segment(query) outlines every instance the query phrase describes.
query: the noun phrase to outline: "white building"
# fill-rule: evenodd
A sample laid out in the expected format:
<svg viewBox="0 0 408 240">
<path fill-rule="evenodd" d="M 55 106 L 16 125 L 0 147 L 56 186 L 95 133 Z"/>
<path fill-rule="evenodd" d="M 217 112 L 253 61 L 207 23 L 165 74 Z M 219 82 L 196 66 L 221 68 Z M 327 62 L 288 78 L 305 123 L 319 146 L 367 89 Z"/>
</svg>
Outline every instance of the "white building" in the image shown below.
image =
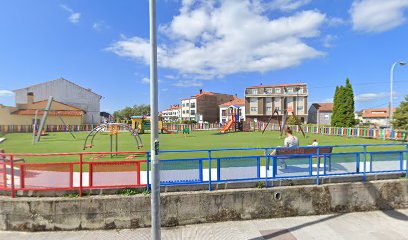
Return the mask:
<svg viewBox="0 0 408 240">
<path fill-rule="evenodd" d="M 370 124 L 382 127 L 388 126 L 390 125 L 389 120 L 389 109 L 387 108 L 373 108 L 369 109 L 363 109 L 361 113 L 362 124 L 363 123 Z M 394 113 L 396 109 L 394 107 L 393 111 Z"/>
<path fill-rule="evenodd" d="M 219 122 L 221 123 L 225 123 L 228 121 L 227 119 L 229 115 L 228 109 L 231 107 L 234 107 L 235 109 L 239 109 L 240 120 L 243 119 L 241 120 L 245 121 L 245 99 L 239 98 L 237 98 L 233 100 L 219 105 L 219 115 L 220 117 Z"/>
<path fill-rule="evenodd" d="M 28 100 L 27 97 L 29 92 L 34 95 L 34 102 L 37 102 L 47 100 L 51 95 L 57 101 L 65 104 L 79 108 L 85 111 L 85 117 L 84 121 L 88 124 L 100 122 L 100 102 L 101 96 L 95 93 L 90 89 L 84 88 L 74 83 L 63 78 L 58 79 L 34 85 L 12 91 L 15 93 L 16 104 L 27 104 Z"/>
<path fill-rule="evenodd" d="M 184 120 L 193 120 L 197 121 L 199 119 L 196 119 L 197 107 L 197 102 L 196 97 L 192 97 L 190 98 L 186 98 L 181 100 L 181 119 Z"/>
<path fill-rule="evenodd" d="M 170 108 L 167 109 L 162 111 L 163 122 L 177 122 L 180 120 L 181 116 L 181 106 L 179 105 L 171 105 Z"/>
</svg>

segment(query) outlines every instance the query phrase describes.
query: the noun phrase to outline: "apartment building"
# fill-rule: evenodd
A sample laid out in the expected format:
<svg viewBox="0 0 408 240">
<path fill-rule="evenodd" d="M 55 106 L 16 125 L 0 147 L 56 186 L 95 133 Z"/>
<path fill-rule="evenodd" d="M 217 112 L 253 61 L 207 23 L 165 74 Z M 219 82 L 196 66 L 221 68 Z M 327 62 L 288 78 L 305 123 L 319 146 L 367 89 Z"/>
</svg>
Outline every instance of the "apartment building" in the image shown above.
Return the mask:
<svg viewBox="0 0 408 240">
<path fill-rule="evenodd" d="M 277 84 L 253 86 L 246 88 L 245 93 L 245 111 L 246 119 L 252 121 L 268 121 L 276 108 L 281 116 L 286 110 L 290 115 L 293 111 L 302 123 L 306 123 L 308 113 L 307 110 L 307 105 L 308 91 L 306 83 L 296 83 L 294 84 Z M 275 117 L 272 121 L 277 121 Z"/>
<path fill-rule="evenodd" d="M 163 121 L 168 123 L 175 122 L 179 121 L 181 117 L 181 106 L 177 104 L 175 105 L 171 105 L 168 109 L 164 110 L 161 112 L 162 114 Z"/>
<path fill-rule="evenodd" d="M 199 93 L 189 98 L 185 98 L 181 100 L 181 120 L 194 120 L 200 123 L 204 122 L 208 122 L 213 123 L 219 121 L 219 113 L 218 106 L 223 103 L 228 102 L 236 98 L 235 96 L 227 94 L 216 93 L 212 92 L 206 92 L 201 89 Z"/>
</svg>

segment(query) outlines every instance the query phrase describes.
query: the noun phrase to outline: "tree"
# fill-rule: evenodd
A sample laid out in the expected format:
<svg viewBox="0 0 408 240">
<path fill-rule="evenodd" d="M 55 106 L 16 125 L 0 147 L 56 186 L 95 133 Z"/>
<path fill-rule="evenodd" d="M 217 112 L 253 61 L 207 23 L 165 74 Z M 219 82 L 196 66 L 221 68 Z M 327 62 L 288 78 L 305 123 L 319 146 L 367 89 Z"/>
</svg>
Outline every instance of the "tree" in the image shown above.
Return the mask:
<svg viewBox="0 0 408 240">
<path fill-rule="evenodd" d="M 334 97 L 333 114 L 332 113 L 331 125 L 335 127 L 350 127 L 354 126 L 356 122 L 354 114 L 354 95 L 352 86 L 349 79 L 347 77 L 345 86 L 337 86 Z"/>
<path fill-rule="evenodd" d="M 338 116 L 339 98 L 339 86 L 336 86 L 336 88 L 333 100 L 333 106 L 331 122 L 331 126 L 336 126 L 338 121 Z"/>
<path fill-rule="evenodd" d="M 141 105 L 135 105 L 132 107 L 126 107 L 121 110 L 115 111 L 113 114 L 116 120 L 116 121 L 123 120 L 130 120 L 132 116 L 142 116 L 149 115 L 150 113 L 150 105 L 147 105 L 143 104 Z"/>
<path fill-rule="evenodd" d="M 291 116 L 289 116 L 288 120 L 287 118 L 287 123 L 285 124 L 290 125 L 296 125 L 298 121 L 296 119 L 292 114 Z"/>
<path fill-rule="evenodd" d="M 406 100 L 401 102 L 399 107 L 398 107 L 393 115 L 393 117 L 392 124 L 395 129 L 403 129 L 408 130 L 408 94 L 405 98 L 405 99 Z"/>
</svg>

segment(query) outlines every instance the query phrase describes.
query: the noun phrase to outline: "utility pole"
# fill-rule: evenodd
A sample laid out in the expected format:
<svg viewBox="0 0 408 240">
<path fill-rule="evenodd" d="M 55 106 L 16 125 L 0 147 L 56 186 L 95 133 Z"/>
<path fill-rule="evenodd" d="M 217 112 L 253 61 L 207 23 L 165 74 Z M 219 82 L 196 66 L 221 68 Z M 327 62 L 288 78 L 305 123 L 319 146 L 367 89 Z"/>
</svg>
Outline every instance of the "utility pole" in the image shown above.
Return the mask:
<svg viewBox="0 0 408 240">
<path fill-rule="evenodd" d="M 150 24 L 150 103 L 151 111 L 150 109 L 151 119 L 151 160 L 152 164 L 151 171 L 152 180 L 151 185 L 151 232 L 153 240 L 157 240 L 161 239 L 160 222 L 160 180 L 159 157 L 159 146 L 158 123 L 158 89 L 157 66 L 157 50 L 156 27 L 156 0 L 149 0 Z"/>
</svg>

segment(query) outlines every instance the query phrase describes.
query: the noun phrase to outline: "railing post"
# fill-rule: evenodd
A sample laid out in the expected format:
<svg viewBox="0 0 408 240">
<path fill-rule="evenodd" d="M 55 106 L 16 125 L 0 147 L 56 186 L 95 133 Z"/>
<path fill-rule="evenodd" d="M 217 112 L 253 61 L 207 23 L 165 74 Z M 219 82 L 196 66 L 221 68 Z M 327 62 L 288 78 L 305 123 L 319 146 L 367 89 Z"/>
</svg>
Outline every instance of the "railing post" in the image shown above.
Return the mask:
<svg viewBox="0 0 408 240">
<path fill-rule="evenodd" d="M 83 186 L 83 154 L 80 154 L 80 175 L 79 179 L 80 183 L 79 184 L 79 194 L 81 198 L 83 195 L 83 188 L 82 190 Z"/>
<path fill-rule="evenodd" d="M 93 164 L 91 163 L 88 164 L 89 168 L 88 170 L 89 180 L 89 187 L 92 187 L 93 185 Z"/>
<path fill-rule="evenodd" d="M 5 189 L 7 189 L 7 168 L 6 161 L 4 158 L 3 165 L 3 182 L 4 180 L 3 184 Z"/>
<path fill-rule="evenodd" d="M 199 176 L 200 182 L 203 182 L 203 166 L 202 159 L 200 159 L 199 162 Z"/>
<path fill-rule="evenodd" d="M 277 174 L 277 156 L 272 156 L 272 178 L 275 179 Z"/>
<path fill-rule="evenodd" d="M 364 158 L 363 171 L 364 169 L 363 178 L 364 183 L 366 180 L 366 169 L 367 153 L 367 147 L 365 144 L 363 147 Z"/>
<path fill-rule="evenodd" d="M 209 169 L 208 167 L 209 171 L 209 191 L 213 190 L 212 189 L 212 178 L 211 180 L 212 175 L 211 173 L 212 167 L 211 152 L 211 150 L 209 150 L 208 153 L 209 165 L 208 163 Z"/>
<path fill-rule="evenodd" d="M 150 163 L 149 165 L 150 159 L 150 153 L 148 152 L 146 152 L 146 174 L 147 178 L 146 182 L 147 184 L 147 189 L 150 190 L 150 174 L 149 176 L 150 172 L 149 174 L 150 168 Z"/>
<path fill-rule="evenodd" d="M 73 177 L 74 169 L 73 164 L 70 164 L 70 187 L 72 190 L 73 186 Z"/>
<path fill-rule="evenodd" d="M 15 197 L 15 193 L 14 178 L 14 155 L 11 155 L 10 158 L 10 164 L 11 172 L 10 170 L 11 176 L 11 197 L 13 198 Z"/>
<path fill-rule="evenodd" d="M 266 153 L 266 157 L 265 172 L 265 188 L 268 188 L 268 176 L 269 160 L 270 158 L 268 154 L 267 155 Z M 267 149 L 266 152 L 267 153 Z"/>
<path fill-rule="evenodd" d="M 320 172 L 320 147 L 317 147 L 317 169 L 316 167 L 317 171 L 317 175 L 316 184 L 319 185 L 320 185 L 320 180 L 319 176 Z"/>
<path fill-rule="evenodd" d="M 138 161 L 136 162 L 137 174 L 137 181 L 136 183 L 139 187 L 141 184 L 141 178 L 140 180 L 141 175 L 141 171 L 140 162 Z"/>
<path fill-rule="evenodd" d="M 258 155 L 257 160 L 257 178 L 260 179 L 260 158 Z"/>
<path fill-rule="evenodd" d="M 221 181 L 220 180 L 220 179 L 221 171 L 220 173 L 221 159 L 219 158 L 217 158 L 217 182 Z"/>
<path fill-rule="evenodd" d="M 25 184 L 25 178 L 24 169 L 24 165 L 20 165 L 20 189 L 23 189 Z"/>
<path fill-rule="evenodd" d="M 360 153 L 356 153 L 356 173 L 359 173 L 360 171 Z"/>
<path fill-rule="evenodd" d="M 405 166 L 406 170 L 405 177 L 408 178 L 408 143 L 406 146 L 406 155 Z"/>
</svg>

